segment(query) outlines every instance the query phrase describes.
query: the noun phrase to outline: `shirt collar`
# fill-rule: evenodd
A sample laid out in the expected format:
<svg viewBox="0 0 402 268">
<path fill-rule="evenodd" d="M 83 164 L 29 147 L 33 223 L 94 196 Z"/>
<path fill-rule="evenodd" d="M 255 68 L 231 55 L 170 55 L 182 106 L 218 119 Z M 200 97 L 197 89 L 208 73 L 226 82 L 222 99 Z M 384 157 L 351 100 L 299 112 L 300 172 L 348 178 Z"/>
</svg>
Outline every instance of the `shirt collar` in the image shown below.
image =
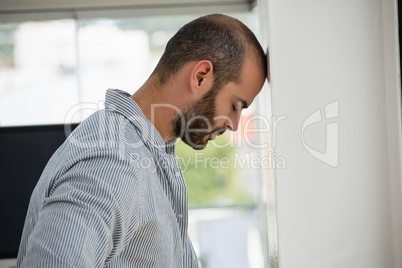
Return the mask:
<svg viewBox="0 0 402 268">
<path fill-rule="evenodd" d="M 169 154 L 175 154 L 175 149 L 176 139 L 173 139 L 165 143 L 159 132 L 157 130 L 144 114 L 141 109 L 136 102 L 132 99 L 130 94 L 124 91 L 116 89 L 108 89 L 106 93 L 105 108 L 106 110 L 110 110 L 122 114 L 130 122 L 134 125 L 141 140 L 147 145 L 160 151 L 164 151 Z"/>
</svg>

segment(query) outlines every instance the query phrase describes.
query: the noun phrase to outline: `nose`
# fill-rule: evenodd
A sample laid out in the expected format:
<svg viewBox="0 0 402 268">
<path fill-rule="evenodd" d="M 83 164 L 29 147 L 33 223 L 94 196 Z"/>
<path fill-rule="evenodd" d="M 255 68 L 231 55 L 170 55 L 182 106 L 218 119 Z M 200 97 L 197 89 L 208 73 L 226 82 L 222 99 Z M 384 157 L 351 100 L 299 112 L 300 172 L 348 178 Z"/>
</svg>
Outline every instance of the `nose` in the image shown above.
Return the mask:
<svg viewBox="0 0 402 268">
<path fill-rule="evenodd" d="M 227 119 L 226 126 L 227 130 L 233 131 L 237 131 L 240 118 L 239 116 L 235 116 L 233 119 L 233 117 L 228 120 Z"/>
</svg>

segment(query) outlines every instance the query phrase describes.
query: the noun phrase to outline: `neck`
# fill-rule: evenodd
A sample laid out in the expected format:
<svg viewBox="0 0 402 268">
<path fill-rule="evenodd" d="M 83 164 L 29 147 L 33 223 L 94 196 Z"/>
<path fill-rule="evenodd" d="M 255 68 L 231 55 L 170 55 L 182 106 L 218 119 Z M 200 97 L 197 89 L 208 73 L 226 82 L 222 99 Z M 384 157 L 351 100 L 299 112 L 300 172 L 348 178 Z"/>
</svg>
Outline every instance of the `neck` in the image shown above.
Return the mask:
<svg viewBox="0 0 402 268">
<path fill-rule="evenodd" d="M 139 105 L 139 106 L 145 115 L 155 127 L 158 131 L 165 142 L 177 137 L 176 136 L 173 130 L 172 121 L 178 114 L 181 105 L 177 101 L 179 99 L 176 94 L 171 94 L 172 91 L 168 90 L 173 87 L 169 84 L 165 85 L 161 85 L 154 80 L 156 79 L 151 77 L 144 85 L 139 88 L 135 94 L 130 97 Z"/>
</svg>

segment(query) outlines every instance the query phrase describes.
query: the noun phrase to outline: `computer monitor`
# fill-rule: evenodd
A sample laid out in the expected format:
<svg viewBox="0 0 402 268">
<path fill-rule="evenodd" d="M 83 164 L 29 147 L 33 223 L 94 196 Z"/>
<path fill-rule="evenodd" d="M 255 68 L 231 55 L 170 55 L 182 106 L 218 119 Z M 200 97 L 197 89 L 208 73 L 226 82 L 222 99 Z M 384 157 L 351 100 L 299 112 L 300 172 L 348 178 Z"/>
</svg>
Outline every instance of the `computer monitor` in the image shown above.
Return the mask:
<svg viewBox="0 0 402 268">
<path fill-rule="evenodd" d="M 29 202 L 32 192 L 45 166 L 52 155 L 65 140 L 67 136 L 78 124 L 72 125 L 51 125 L 7 127 L 0 127 L 0 230 L 0 259 L 9 258 L 16 258 L 18 251 L 24 223 Z"/>
</svg>

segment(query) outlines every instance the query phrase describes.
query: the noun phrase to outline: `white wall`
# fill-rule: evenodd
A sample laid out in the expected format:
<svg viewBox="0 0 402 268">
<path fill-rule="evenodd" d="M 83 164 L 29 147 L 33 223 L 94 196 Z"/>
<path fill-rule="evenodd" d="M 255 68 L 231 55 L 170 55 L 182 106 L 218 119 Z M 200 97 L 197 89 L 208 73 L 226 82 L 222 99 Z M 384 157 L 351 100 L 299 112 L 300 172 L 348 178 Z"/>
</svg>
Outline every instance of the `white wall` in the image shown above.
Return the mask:
<svg viewBox="0 0 402 268">
<path fill-rule="evenodd" d="M 275 170 L 278 223 L 279 267 L 285 268 L 364 267 L 402 267 L 401 255 L 402 249 L 400 140 L 401 136 L 399 58 L 397 44 L 396 3 L 392 0 L 260 0 L 259 7 L 264 8 L 262 20 L 267 21 L 268 45 L 270 50 L 272 109 L 274 117 L 287 116 L 277 125 L 275 151 L 277 156 L 286 158 L 286 168 Z M 314 125 L 306 119 L 320 108 L 322 121 L 317 118 Z M 303 122 L 305 126 L 303 141 L 302 136 Z"/>
</svg>

